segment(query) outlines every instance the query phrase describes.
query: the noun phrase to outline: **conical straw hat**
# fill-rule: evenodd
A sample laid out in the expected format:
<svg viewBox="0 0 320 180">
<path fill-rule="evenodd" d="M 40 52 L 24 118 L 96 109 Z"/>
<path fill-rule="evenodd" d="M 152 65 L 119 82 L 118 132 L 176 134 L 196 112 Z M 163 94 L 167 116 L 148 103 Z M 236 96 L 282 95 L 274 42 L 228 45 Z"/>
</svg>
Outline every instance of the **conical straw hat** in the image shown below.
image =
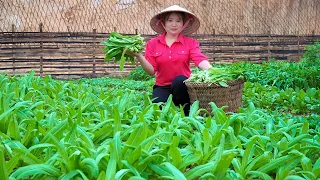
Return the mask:
<svg viewBox="0 0 320 180">
<path fill-rule="evenodd" d="M 189 15 L 189 18 L 191 18 L 190 22 L 188 24 L 185 28 L 181 33 L 181 34 L 185 35 L 189 35 L 197 31 L 200 26 L 200 22 L 198 18 L 192 13 L 184 8 L 181 7 L 177 5 L 173 5 L 163 10 L 159 13 L 152 17 L 151 22 L 150 20 L 150 25 L 153 30 L 158 33 L 161 34 L 165 32 L 165 30 L 161 23 L 158 23 L 159 20 L 161 20 L 161 15 L 162 15 L 169 12 L 183 12 L 187 14 L 185 15 Z"/>
</svg>

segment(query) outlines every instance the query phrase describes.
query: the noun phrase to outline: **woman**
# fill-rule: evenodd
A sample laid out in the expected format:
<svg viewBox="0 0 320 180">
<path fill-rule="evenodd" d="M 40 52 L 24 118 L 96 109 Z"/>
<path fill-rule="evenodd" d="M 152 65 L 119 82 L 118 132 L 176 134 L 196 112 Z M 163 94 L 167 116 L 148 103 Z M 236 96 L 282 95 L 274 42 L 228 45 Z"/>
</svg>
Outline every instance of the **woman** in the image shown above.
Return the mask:
<svg viewBox="0 0 320 180">
<path fill-rule="evenodd" d="M 166 102 L 170 94 L 172 94 L 174 104 L 177 106 L 182 105 L 184 108 L 185 115 L 189 115 L 190 105 L 190 101 L 186 86 L 183 81 L 190 77 L 191 72 L 190 65 L 190 59 L 201 69 L 205 70 L 210 68 L 211 66 L 206 56 L 200 52 L 199 43 L 194 39 L 185 36 L 196 32 L 200 25 L 200 21 L 195 15 L 187 10 L 176 5 L 173 5 L 163 10 L 152 18 L 150 24 L 153 30 L 161 35 L 150 40 L 146 45 L 145 56 L 140 53 L 136 53 L 133 55 L 137 58 L 145 72 L 151 76 L 156 75 L 155 80 L 155 84 L 153 88 L 153 94 L 154 102 Z"/>
</svg>

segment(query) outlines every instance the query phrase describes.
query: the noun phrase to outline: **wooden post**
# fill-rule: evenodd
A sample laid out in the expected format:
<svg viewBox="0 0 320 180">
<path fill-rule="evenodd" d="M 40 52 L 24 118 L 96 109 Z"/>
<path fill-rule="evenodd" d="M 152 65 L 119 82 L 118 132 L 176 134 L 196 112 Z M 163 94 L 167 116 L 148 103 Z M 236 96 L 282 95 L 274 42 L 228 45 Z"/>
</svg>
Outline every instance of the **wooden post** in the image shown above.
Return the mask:
<svg viewBox="0 0 320 180">
<path fill-rule="evenodd" d="M 298 34 L 298 43 L 297 41 L 298 47 L 298 60 L 300 60 L 300 34 Z"/>
<path fill-rule="evenodd" d="M 15 50 L 15 26 L 16 25 L 12 24 L 12 59 L 13 57 L 12 66 L 13 75 L 15 75 L 15 61 L 16 57 Z"/>
<path fill-rule="evenodd" d="M 270 47 L 271 36 L 271 32 L 269 29 L 268 34 L 268 48 L 267 46 L 268 52 L 267 60 L 269 63 L 271 54 Z"/>
<path fill-rule="evenodd" d="M 234 33 L 233 31 L 232 38 L 232 46 L 233 52 L 233 56 L 232 60 L 234 60 L 232 62 L 236 61 L 235 60 L 235 53 L 234 49 L 235 45 L 234 38 Z"/>
<path fill-rule="evenodd" d="M 135 61 L 136 69 L 139 65 L 139 61 Z M 135 34 L 138 35 L 138 29 L 136 28 L 135 30 Z"/>
<path fill-rule="evenodd" d="M 43 77 L 43 54 L 42 56 L 43 52 L 43 43 L 41 40 L 40 45 L 41 52 L 40 61 L 40 77 Z M 40 22 L 39 27 L 40 37 L 42 37 L 43 28 L 43 24 L 41 23 Z"/>
<path fill-rule="evenodd" d="M 93 29 L 93 41 L 94 39 L 93 48 L 93 57 L 92 55 L 93 59 L 93 63 L 92 61 L 93 64 L 92 77 L 97 77 L 96 72 L 96 60 L 95 56 L 96 44 L 96 29 Z"/>
<path fill-rule="evenodd" d="M 68 32 L 68 42 L 67 46 L 68 58 L 68 80 L 70 78 L 71 72 L 70 65 L 71 67 L 70 62 L 71 64 L 70 59 L 70 36 L 71 36 L 70 32 L 70 28 L 71 27 L 67 26 Z"/>
<path fill-rule="evenodd" d="M 213 48 L 212 46 L 213 54 L 213 63 L 215 63 L 215 42 L 214 40 L 213 42 Z M 212 32 L 213 38 L 215 41 L 215 33 L 216 33 L 214 28 L 213 30 L 212 28 Z"/>
<path fill-rule="evenodd" d="M 285 56 L 285 47 L 284 42 L 282 42 L 281 43 L 282 40 L 279 41 L 281 42 L 280 44 L 282 47 L 282 57 L 284 60 Z"/>
</svg>

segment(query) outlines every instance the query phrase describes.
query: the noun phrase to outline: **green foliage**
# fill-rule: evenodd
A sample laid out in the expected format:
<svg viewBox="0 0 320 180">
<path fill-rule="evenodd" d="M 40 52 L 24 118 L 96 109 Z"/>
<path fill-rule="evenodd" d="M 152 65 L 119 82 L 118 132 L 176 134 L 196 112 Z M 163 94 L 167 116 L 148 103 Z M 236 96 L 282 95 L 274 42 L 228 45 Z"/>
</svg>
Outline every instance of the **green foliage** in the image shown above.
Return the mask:
<svg viewBox="0 0 320 180">
<path fill-rule="evenodd" d="M 198 179 L 308 179 L 315 180 L 320 178 L 320 118 L 319 114 L 320 92 L 318 88 L 289 87 L 297 84 L 295 80 L 288 81 L 275 78 L 270 81 L 262 78 L 273 78 L 270 74 L 277 75 L 276 67 L 294 71 L 296 63 L 273 63 L 256 65 L 246 63 L 227 67 L 244 70 L 252 82 L 245 82 L 243 104 L 238 113 L 225 113 L 222 108 L 211 102 L 212 114 L 200 115 L 207 110 L 199 109 L 199 101 L 192 104 L 189 116 L 185 116 L 182 108 L 177 108 L 170 97 L 166 103 L 151 103 L 150 94 L 152 90 L 153 80 L 145 81 L 111 78 L 85 79 L 74 81 L 57 81 L 48 76 L 44 78 L 34 76 L 34 72 L 24 75 L 11 77 L 0 74 L 0 179 Z M 304 63 L 304 67 L 311 67 L 313 63 Z M 293 72 L 288 72 L 287 78 L 292 77 Z"/>
<path fill-rule="evenodd" d="M 293 62 L 289 62 L 277 61 L 274 60 L 270 62 L 264 62 L 261 64 L 254 64 L 247 62 L 242 62 L 233 64 L 231 68 L 241 69 L 245 69 L 244 75 L 247 81 L 254 83 L 259 83 L 265 85 L 275 86 L 281 89 L 291 88 L 295 88 L 297 87 L 305 90 L 309 88 L 320 88 L 320 68 L 319 64 L 305 63 L 305 61 L 297 62 L 298 63 Z"/>
<path fill-rule="evenodd" d="M 320 66 L 320 44 L 319 42 L 315 42 L 313 45 L 309 45 L 305 47 L 306 52 L 304 54 L 303 59 L 302 57 L 301 62 L 307 66 L 315 66 L 319 68 Z"/>
<path fill-rule="evenodd" d="M 290 88 L 283 90 L 273 86 L 266 85 L 262 85 L 258 83 L 254 83 L 246 82 L 244 88 L 244 96 L 243 100 L 245 104 L 249 102 L 253 102 L 256 107 L 267 109 L 270 111 L 278 111 L 296 114 L 302 114 L 315 113 L 320 112 L 320 90 L 318 89 L 312 88 L 305 90 L 298 88 L 294 89 Z"/>
<path fill-rule="evenodd" d="M 131 71 L 130 72 L 128 76 L 129 79 L 137 81 L 146 81 L 150 80 L 154 78 L 154 76 L 151 76 L 146 73 L 140 65 L 139 67 L 138 67 Z"/>
<path fill-rule="evenodd" d="M 275 86 L 280 89 L 293 88 L 298 88 L 306 90 L 310 88 L 315 88 L 320 89 L 320 45 L 317 41 L 312 45 L 306 46 L 306 51 L 303 58 L 298 62 L 293 62 L 279 61 L 273 60 L 269 62 L 264 62 L 261 64 L 256 64 L 248 62 L 241 62 L 235 63 L 231 65 L 215 65 L 218 67 L 226 67 L 232 69 L 239 70 L 243 71 L 247 82 L 258 83 L 262 85 L 266 85 Z"/>
</svg>

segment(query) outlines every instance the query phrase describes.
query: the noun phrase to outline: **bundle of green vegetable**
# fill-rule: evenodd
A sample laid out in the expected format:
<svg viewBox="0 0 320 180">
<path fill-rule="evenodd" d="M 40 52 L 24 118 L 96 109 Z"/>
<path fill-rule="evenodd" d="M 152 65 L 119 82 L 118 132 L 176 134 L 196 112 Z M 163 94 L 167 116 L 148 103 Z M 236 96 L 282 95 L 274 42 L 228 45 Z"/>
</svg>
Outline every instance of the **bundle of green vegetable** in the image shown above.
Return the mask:
<svg viewBox="0 0 320 180">
<path fill-rule="evenodd" d="M 185 81 L 187 82 L 206 83 L 210 84 L 214 84 L 219 85 L 224 87 L 228 87 L 228 86 L 227 82 L 230 81 L 240 79 L 244 79 L 243 72 L 244 71 L 238 70 L 225 68 L 219 67 L 213 67 L 207 70 L 202 70 L 196 71 L 191 74 L 190 78 Z"/>
<path fill-rule="evenodd" d="M 129 61 L 133 64 L 135 64 L 134 58 L 132 55 L 126 54 L 127 50 L 132 51 L 130 52 L 138 53 L 142 51 L 144 49 L 145 45 L 144 38 L 139 35 L 129 36 L 122 35 L 118 33 L 114 32 L 111 32 L 109 37 L 106 39 L 108 40 L 101 43 L 105 45 L 102 51 L 104 52 L 105 56 L 104 60 L 108 62 L 110 62 L 110 60 L 114 58 L 114 62 L 120 62 L 120 70 L 123 70 L 125 62 L 125 61 Z"/>
</svg>

